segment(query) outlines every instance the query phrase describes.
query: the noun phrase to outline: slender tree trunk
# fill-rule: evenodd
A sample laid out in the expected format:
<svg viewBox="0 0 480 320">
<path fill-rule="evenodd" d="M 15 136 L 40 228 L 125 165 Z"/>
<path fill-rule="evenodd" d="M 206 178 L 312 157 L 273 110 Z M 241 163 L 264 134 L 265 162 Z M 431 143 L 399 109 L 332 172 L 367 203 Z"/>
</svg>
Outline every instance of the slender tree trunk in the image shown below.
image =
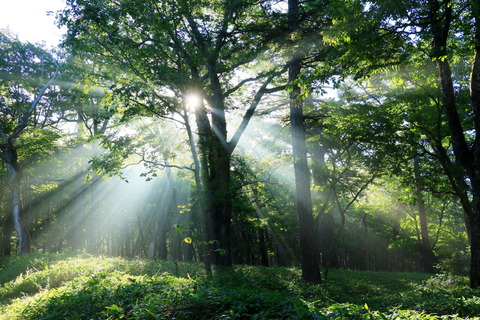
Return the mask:
<svg viewBox="0 0 480 320">
<path fill-rule="evenodd" d="M 269 266 L 270 265 L 267 244 L 268 237 L 267 234 L 267 227 L 261 227 L 259 230 L 259 236 L 260 256 L 260 261 L 261 265 L 265 266 Z"/>
<path fill-rule="evenodd" d="M 11 207 L 14 226 L 18 239 L 18 253 L 28 253 L 31 251 L 30 240 L 26 226 L 24 224 L 23 218 L 21 214 L 21 197 L 20 192 L 21 174 L 18 162 L 18 158 L 16 150 L 13 147 L 4 149 L 4 154 L 11 191 Z"/>
<path fill-rule="evenodd" d="M 132 238 L 133 240 L 131 226 L 131 221 L 127 221 L 125 226 L 124 241 L 124 245 L 125 251 L 124 255 L 127 257 L 133 257 L 131 244 Z"/>
<path fill-rule="evenodd" d="M 396 249 L 391 250 L 391 253 L 387 262 L 390 266 L 390 271 L 394 272 L 398 272 L 400 270 L 399 261 L 399 249 L 394 248 Z M 396 223 L 392 225 L 392 236 L 391 241 L 396 241 L 398 238 L 400 234 L 400 223 Z"/>
<path fill-rule="evenodd" d="M 317 215 L 315 224 L 316 228 L 316 238 L 318 239 L 319 251 L 321 252 L 322 258 L 320 262 L 325 269 L 325 273 L 328 274 L 328 268 L 332 267 L 334 268 L 338 267 L 338 251 L 336 245 L 335 225 L 334 218 L 331 212 L 327 209 L 329 200 L 328 192 L 325 191 L 325 187 L 328 182 L 327 169 L 325 161 L 325 149 L 317 142 L 311 147 L 312 159 L 312 172 L 314 188 L 315 190 L 313 194 L 317 199 L 318 203 L 317 208 Z"/>
<path fill-rule="evenodd" d="M 367 214 L 365 211 L 362 216 L 362 229 L 363 233 L 362 238 L 363 264 L 363 270 L 370 270 L 370 259 L 368 243 L 368 231 L 367 218 Z"/>
<path fill-rule="evenodd" d="M 425 202 L 423 194 L 423 189 L 422 185 L 420 172 L 419 167 L 419 161 L 418 156 L 414 158 L 414 170 L 416 189 L 415 189 L 417 204 L 418 214 L 420 222 L 420 232 L 421 236 L 420 243 L 420 250 L 422 261 L 422 266 L 423 272 L 430 273 L 434 273 L 434 259 L 435 257 L 431 247 L 429 238 L 428 229 L 428 224 L 427 220 Z"/>
<path fill-rule="evenodd" d="M 292 132 L 292 144 L 295 176 L 296 196 L 296 209 L 299 220 L 300 244 L 300 255 L 302 271 L 302 276 L 305 281 L 315 283 L 320 283 L 321 279 L 318 261 L 318 252 L 316 243 L 315 234 L 310 185 L 310 173 L 308 165 L 307 156 L 306 138 L 303 114 L 303 103 L 300 96 L 300 87 L 294 83 L 299 79 L 301 68 L 301 61 L 297 58 L 293 58 L 289 63 L 289 82 L 293 87 L 290 93 L 290 117 Z M 299 27 L 299 7 L 298 0 L 288 0 L 289 29 L 292 33 L 298 31 Z"/>
</svg>

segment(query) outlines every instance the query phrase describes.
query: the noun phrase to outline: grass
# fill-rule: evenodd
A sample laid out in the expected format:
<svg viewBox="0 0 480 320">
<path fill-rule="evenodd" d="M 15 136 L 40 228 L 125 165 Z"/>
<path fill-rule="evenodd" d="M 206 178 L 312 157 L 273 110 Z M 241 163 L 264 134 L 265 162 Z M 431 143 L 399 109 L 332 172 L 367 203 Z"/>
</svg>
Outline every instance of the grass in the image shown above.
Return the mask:
<svg viewBox="0 0 480 320">
<path fill-rule="evenodd" d="M 322 319 L 423 319 L 479 319 L 480 309 L 480 291 L 469 289 L 465 278 L 442 275 L 435 276 L 415 273 L 362 272 L 356 271 L 334 270 L 329 273 L 329 278 L 321 285 L 309 285 L 300 280 L 300 271 L 295 268 L 238 266 L 232 269 L 215 269 L 213 280 L 207 280 L 200 264 L 140 259 L 128 259 L 67 254 L 58 255 L 42 254 L 31 254 L 18 257 L 0 259 L 0 319 L 44 320 L 49 319 Z"/>
</svg>

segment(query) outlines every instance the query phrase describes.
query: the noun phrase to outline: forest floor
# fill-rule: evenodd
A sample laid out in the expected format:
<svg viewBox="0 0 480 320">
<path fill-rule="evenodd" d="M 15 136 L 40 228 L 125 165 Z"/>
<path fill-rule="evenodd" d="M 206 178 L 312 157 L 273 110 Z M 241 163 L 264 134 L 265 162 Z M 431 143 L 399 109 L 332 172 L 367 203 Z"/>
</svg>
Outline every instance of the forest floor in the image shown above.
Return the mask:
<svg viewBox="0 0 480 320">
<path fill-rule="evenodd" d="M 370 272 L 331 270 L 323 285 L 309 285 L 300 280 L 300 271 L 296 268 L 244 266 L 237 266 L 232 269 L 214 270 L 213 280 L 207 280 L 201 264 L 141 259 L 129 259 L 68 254 L 30 254 L 12 258 L 0 257 L 0 319 L 44 320 L 49 319 L 370 319 L 480 319 L 480 290 L 470 289 L 466 278 L 443 275 L 433 275 L 417 273 Z"/>
</svg>

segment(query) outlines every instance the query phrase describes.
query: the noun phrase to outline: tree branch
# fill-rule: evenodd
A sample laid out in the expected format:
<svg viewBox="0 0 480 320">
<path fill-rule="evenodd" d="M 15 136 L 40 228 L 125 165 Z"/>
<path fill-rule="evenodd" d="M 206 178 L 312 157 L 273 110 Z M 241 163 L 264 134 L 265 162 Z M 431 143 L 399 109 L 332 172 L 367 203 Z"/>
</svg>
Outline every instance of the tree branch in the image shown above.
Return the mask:
<svg viewBox="0 0 480 320">
<path fill-rule="evenodd" d="M 14 139 L 18 137 L 18 136 L 26 127 L 29 119 L 35 110 L 46 91 L 50 86 L 58 77 L 60 74 L 60 67 L 62 66 L 55 62 L 56 68 L 54 75 L 50 79 L 40 90 L 38 94 L 34 99 L 31 104 L 29 109 L 22 117 L 19 123 L 12 133 L 7 139 L 10 144 Z"/>
<path fill-rule="evenodd" d="M 241 136 L 245 130 L 264 94 L 268 92 L 268 93 L 278 91 L 281 89 L 279 88 L 271 89 L 267 89 L 267 86 L 272 82 L 274 78 L 286 71 L 286 68 L 282 68 L 280 71 L 274 72 L 270 75 L 262 85 L 255 95 L 253 100 L 245 114 L 240 125 L 237 129 L 235 133 L 232 138 L 228 144 L 230 152 L 233 152 L 237 145 L 239 141 Z"/>
<path fill-rule="evenodd" d="M 195 172 L 195 169 L 191 167 L 175 165 L 171 164 L 167 164 L 158 162 L 157 161 L 147 160 L 144 158 L 142 160 L 135 164 L 137 164 L 141 162 L 147 163 L 153 165 L 159 166 L 163 168 L 174 168 L 182 170 L 188 170 L 194 172 Z"/>
</svg>

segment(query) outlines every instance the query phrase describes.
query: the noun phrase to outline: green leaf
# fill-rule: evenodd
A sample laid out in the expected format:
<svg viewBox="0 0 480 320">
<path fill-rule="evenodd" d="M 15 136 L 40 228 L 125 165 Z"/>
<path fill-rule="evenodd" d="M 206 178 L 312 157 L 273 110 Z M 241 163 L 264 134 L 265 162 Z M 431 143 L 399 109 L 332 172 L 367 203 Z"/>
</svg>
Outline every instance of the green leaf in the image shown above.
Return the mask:
<svg viewBox="0 0 480 320">
<path fill-rule="evenodd" d="M 121 313 L 120 312 L 123 310 L 120 307 L 115 304 L 111 305 L 113 306 L 107 307 L 105 308 L 112 311 L 113 311 Z"/>
</svg>

